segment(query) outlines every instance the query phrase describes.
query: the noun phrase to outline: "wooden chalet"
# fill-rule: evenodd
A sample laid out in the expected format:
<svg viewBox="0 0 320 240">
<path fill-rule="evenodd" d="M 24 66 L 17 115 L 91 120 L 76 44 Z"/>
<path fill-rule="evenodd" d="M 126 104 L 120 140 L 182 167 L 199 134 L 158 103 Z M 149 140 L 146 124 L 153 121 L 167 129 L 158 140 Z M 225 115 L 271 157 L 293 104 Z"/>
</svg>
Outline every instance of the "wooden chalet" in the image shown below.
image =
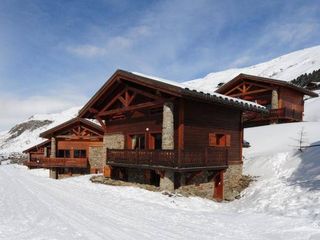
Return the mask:
<svg viewBox="0 0 320 240">
<path fill-rule="evenodd" d="M 242 171 L 242 142 L 243 138 L 242 117 L 242 111 L 251 111 L 264 114 L 265 108 L 253 103 L 232 98 L 219 94 L 207 94 L 181 87 L 177 83 L 167 82 L 140 74 L 117 70 L 111 77 L 79 112 L 79 117 L 83 118 L 96 119 L 101 125 L 104 132 L 102 162 L 107 165 L 105 174 L 117 179 L 157 185 L 163 189 L 170 190 L 188 184 L 211 181 L 215 181 L 215 195 L 218 199 L 223 197 L 223 185 L 224 177 L 229 180 L 241 177 Z"/>
<path fill-rule="evenodd" d="M 268 113 L 248 112 L 244 112 L 244 125 L 245 127 L 264 125 L 272 123 L 279 123 L 298 122 L 303 120 L 304 104 L 304 96 L 317 97 L 318 94 L 285 81 L 243 74 L 239 75 L 216 90 L 217 93 L 223 94 L 231 97 L 238 98 L 254 102 L 264 106 L 270 111 Z"/>
<path fill-rule="evenodd" d="M 57 179 L 67 176 L 83 174 L 91 172 L 97 172 L 102 171 L 103 166 L 99 165 L 100 159 L 96 157 L 99 156 L 101 149 L 103 137 L 103 129 L 98 125 L 84 119 L 79 118 L 75 118 L 40 134 L 40 137 L 47 138 L 48 140 L 38 145 L 24 151 L 29 155 L 28 161 L 24 164 L 31 168 L 46 168 L 50 169 L 50 177 Z"/>
<path fill-rule="evenodd" d="M 50 140 L 46 140 L 41 143 L 31 147 L 30 148 L 23 151 L 23 153 L 27 154 L 28 156 L 28 161 L 25 163 L 30 167 L 28 168 L 32 168 L 36 167 L 37 163 L 37 159 L 42 158 L 46 156 L 49 156 L 51 149 L 51 142 Z M 35 166 L 32 166 L 33 165 Z"/>
</svg>

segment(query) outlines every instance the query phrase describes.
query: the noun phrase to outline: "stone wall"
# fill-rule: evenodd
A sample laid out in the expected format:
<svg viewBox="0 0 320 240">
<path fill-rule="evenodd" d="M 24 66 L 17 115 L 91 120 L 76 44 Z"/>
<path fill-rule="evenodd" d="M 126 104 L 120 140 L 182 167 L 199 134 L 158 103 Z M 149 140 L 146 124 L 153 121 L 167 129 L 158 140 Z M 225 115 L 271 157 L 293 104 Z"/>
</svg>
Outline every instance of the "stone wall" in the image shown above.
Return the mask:
<svg viewBox="0 0 320 240">
<path fill-rule="evenodd" d="M 50 156 L 51 158 L 55 158 L 56 156 L 56 140 L 53 136 L 51 139 L 51 152 Z"/>
<path fill-rule="evenodd" d="M 133 182 L 143 184 L 145 183 L 144 174 L 144 170 L 142 169 L 128 168 L 127 171 L 128 176 L 128 180 L 129 182 Z"/>
<path fill-rule="evenodd" d="M 174 190 L 174 171 L 172 170 L 165 170 L 164 176 L 160 178 L 160 188 L 161 190 L 173 192 Z"/>
<path fill-rule="evenodd" d="M 49 172 L 49 177 L 53 179 L 57 179 L 57 173 L 55 169 L 50 169 Z"/>
<path fill-rule="evenodd" d="M 102 146 L 90 146 L 89 149 L 89 158 L 90 168 L 95 168 L 100 169 L 102 170 L 105 165 L 105 156 L 102 154 L 104 153 L 103 148 Z"/>
<path fill-rule="evenodd" d="M 174 149 L 174 107 L 173 103 L 169 102 L 168 102 L 163 105 L 163 113 L 162 132 L 162 149 L 164 149 L 169 150 Z"/>
<path fill-rule="evenodd" d="M 113 134 L 108 134 L 104 135 L 103 140 L 103 158 L 105 162 L 106 160 L 106 152 L 107 148 L 112 149 L 124 149 L 125 143 L 125 136 L 121 133 L 117 133 Z"/>
<path fill-rule="evenodd" d="M 238 188 L 239 182 L 242 177 L 243 164 L 237 164 L 235 165 L 229 165 L 227 170 L 225 171 L 224 176 L 224 198 L 228 200 L 234 199 L 234 196 L 240 194 L 234 190 Z"/>
</svg>

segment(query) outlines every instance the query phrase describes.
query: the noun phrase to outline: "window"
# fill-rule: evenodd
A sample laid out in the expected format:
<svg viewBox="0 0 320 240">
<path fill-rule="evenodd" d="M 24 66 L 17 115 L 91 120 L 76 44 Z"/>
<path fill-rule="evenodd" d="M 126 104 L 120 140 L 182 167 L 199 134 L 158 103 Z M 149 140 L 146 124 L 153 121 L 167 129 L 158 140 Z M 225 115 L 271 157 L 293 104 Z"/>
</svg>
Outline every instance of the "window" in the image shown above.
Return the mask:
<svg viewBox="0 0 320 240">
<path fill-rule="evenodd" d="M 76 149 L 74 151 L 74 158 L 86 158 L 86 150 L 82 150 Z"/>
<path fill-rule="evenodd" d="M 230 146 L 231 138 L 230 134 L 216 133 L 209 133 L 209 146 L 216 146 L 221 147 Z"/>
<path fill-rule="evenodd" d="M 145 135 L 133 135 L 129 136 L 131 137 L 131 145 L 132 149 L 145 149 Z"/>
<path fill-rule="evenodd" d="M 66 158 L 70 158 L 70 150 L 60 149 L 62 150 L 58 150 L 58 156 L 56 157 Z"/>
</svg>

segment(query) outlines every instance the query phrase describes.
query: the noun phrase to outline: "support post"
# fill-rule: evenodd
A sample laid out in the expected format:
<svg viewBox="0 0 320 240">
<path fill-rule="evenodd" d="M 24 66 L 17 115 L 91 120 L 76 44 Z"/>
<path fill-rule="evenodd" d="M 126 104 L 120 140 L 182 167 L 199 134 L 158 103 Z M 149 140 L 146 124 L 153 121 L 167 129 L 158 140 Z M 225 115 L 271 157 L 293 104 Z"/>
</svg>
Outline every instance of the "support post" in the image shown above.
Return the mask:
<svg viewBox="0 0 320 240">
<path fill-rule="evenodd" d="M 165 150 L 173 150 L 174 148 L 174 106 L 172 102 L 165 102 L 163 106 L 163 113 L 162 134 L 162 149 Z M 174 191 L 174 171 L 172 170 L 165 170 L 164 176 L 160 179 L 160 189 L 163 190 L 170 191 Z"/>
<path fill-rule="evenodd" d="M 277 109 L 279 108 L 278 97 L 278 92 L 275 88 L 273 91 L 272 89 L 272 94 L 271 105 L 271 109 Z"/>
<path fill-rule="evenodd" d="M 53 136 L 51 139 L 51 151 L 50 158 L 56 158 L 56 140 Z"/>
</svg>

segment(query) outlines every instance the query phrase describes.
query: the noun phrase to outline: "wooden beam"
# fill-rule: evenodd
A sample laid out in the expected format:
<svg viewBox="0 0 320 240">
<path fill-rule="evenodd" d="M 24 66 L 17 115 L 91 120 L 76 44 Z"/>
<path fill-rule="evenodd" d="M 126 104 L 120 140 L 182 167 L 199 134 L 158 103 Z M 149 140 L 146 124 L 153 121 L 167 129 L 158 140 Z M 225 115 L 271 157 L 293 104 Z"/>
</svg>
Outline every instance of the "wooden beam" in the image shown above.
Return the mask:
<svg viewBox="0 0 320 240">
<path fill-rule="evenodd" d="M 179 167 L 182 161 L 182 152 L 180 151 L 184 150 L 184 108 L 185 110 L 184 105 L 183 99 L 180 99 L 179 109 L 178 124 L 178 150 L 179 148 L 178 157 L 178 165 Z"/>
<path fill-rule="evenodd" d="M 143 103 L 135 105 L 122 108 L 101 112 L 96 116 L 98 117 L 105 116 L 114 114 L 123 113 L 130 111 L 134 111 L 145 108 L 157 107 L 163 104 L 164 101 L 160 100 L 162 101 L 156 101 Z"/>
<path fill-rule="evenodd" d="M 98 132 L 83 126 L 83 128 L 99 136 L 103 137 L 103 135 L 99 133 Z"/>
<path fill-rule="evenodd" d="M 142 95 L 155 100 L 161 99 L 162 98 L 156 95 L 152 94 L 151 94 L 145 91 L 143 91 L 139 89 L 132 87 L 128 87 L 128 89 L 135 93 Z"/>
<path fill-rule="evenodd" d="M 100 112 L 104 112 L 105 111 L 113 104 L 118 100 L 119 100 L 119 97 L 127 90 L 126 88 L 124 89 L 111 100 Z"/>
<path fill-rule="evenodd" d="M 107 131 L 107 128 L 105 124 L 101 118 L 97 115 L 95 115 L 95 117 L 98 121 L 106 134 Z"/>
<path fill-rule="evenodd" d="M 258 93 L 270 91 L 271 90 L 266 89 L 262 89 L 260 90 L 256 90 L 249 92 L 243 93 L 233 94 L 227 95 L 231 97 L 236 97 L 248 95 L 256 93 Z"/>
</svg>

